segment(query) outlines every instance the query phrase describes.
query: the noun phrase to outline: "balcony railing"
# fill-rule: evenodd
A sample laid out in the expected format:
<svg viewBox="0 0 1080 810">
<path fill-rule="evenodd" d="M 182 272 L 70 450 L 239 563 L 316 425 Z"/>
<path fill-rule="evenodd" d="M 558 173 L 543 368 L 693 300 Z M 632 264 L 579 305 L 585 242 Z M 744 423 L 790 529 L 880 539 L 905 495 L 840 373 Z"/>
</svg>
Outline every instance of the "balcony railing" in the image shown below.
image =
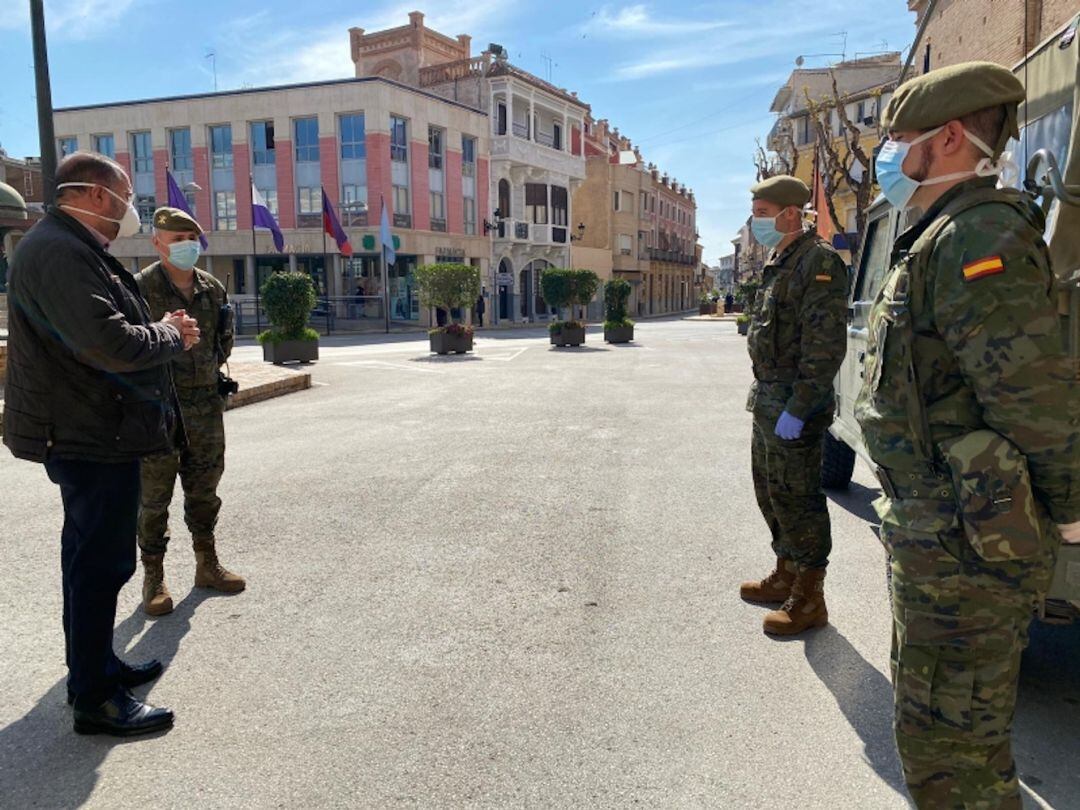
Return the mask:
<svg viewBox="0 0 1080 810">
<path fill-rule="evenodd" d="M 484 75 L 486 67 L 490 59 L 490 55 L 476 57 L 437 65 L 420 69 L 419 76 L 420 87 L 427 87 L 466 78 Z"/>
<path fill-rule="evenodd" d="M 440 219 L 432 218 L 430 221 L 432 231 L 442 232 L 446 232 L 447 228 L 447 224 L 445 219 Z"/>
<path fill-rule="evenodd" d="M 528 126 L 523 124 L 519 124 L 515 122 L 512 126 L 512 131 L 515 136 L 527 139 L 530 137 L 530 131 Z"/>
<path fill-rule="evenodd" d="M 412 228 L 411 215 L 409 214 L 403 214 L 395 213 L 393 216 L 393 223 L 394 227 L 405 228 Z"/>
<path fill-rule="evenodd" d="M 522 222 L 515 222 L 515 238 L 519 240 L 529 240 L 529 227 L 528 223 Z"/>
</svg>

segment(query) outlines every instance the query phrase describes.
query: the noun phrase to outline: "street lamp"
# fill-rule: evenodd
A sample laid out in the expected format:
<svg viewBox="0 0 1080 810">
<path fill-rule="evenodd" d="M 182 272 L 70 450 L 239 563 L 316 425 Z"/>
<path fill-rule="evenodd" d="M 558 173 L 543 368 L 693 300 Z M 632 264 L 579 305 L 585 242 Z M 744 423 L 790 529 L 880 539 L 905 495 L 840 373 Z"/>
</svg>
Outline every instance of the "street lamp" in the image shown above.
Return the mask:
<svg viewBox="0 0 1080 810">
<path fill-rule="evenodd" d="M 570 237 L 571 241 L 579 241 L 583 239 L 583 235 L 586 228 L 584 222 L 579 222 L 577 229 L 578 232 L 576 236 L 571 232 Z"/>
<path fill-rule="evenodd" d="M 496 208 L 493 213 L 493 215 L 496 221 L 494 223 L 490 222 L 485 218 L 483 222 L 484 236 L 488 235 L 489 232 L 498 228 L 501 224 L 503 218 L 500 209 Z"/>
</svg>

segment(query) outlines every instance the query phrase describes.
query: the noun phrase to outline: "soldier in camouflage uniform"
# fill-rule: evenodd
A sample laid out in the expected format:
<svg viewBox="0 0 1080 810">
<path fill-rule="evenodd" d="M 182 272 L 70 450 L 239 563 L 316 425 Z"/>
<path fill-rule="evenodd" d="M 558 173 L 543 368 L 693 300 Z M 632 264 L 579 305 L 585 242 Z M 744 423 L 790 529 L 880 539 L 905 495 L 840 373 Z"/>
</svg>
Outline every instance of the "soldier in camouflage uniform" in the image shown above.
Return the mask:
<svg viewBox="0 0 1080 810">
<path fill-rule="evenodd" d="M 197 562 L 195 585 L 232 593 L 244 590 L 245 580 L 221 567 L 216 553 L 214 532 L 221 504 L 216 490 L 224 469 L 225 441 L 223 419 L 224 401 L 218 390 L 218 374 L 234 343 L 226 289 L 211 275 L 194 267 L 199 255 L 201 228 L 186 212 L 164 206 L 155 211 L 153 244 L 162 258 L 141 271 L 135 278 L 153 314 L 182 309 L 197 320 L 203 340 L 190 351 L 172 361 L 172 370 L 188 442 L 184 451 L 143 459 L 141 476 L 142 492 L 137 534 L 144 568 L 143 607 L 147 615 L 164 615 L 173 609 L 173 601 L 164 581 L 163 562 L 169 539 L 168 513 L 178 473 L 183 487 L 186 523 L 191 533 Z"/>
<path fill-rule="evenodd" d="M 1010 741 L 1020 661 L 1033 611 L 1050 583 L 1059 537 L 1080 534 L 1080 402 L 1063 349 L 1041 212 L 1017 191 L 995 189 L 996 162 L 1010 136 L 1017 137 L 1016 111 L 1025 89 L 1008 70 L 989 63 L 969 63 L 933 71 L 898 88 L 882 119 L 890 135 L 877 160 L 877 179 L 889 201 L 900 208 L 918 208 L 922 217 L 896 240 L 892 267 L 869 317 L 870 343 L 856 413 L 885 494 L 875 504 L 882 521 L 880 536 L 891 557 L 894 625 L 891 661 L 895 695 L 895 734 L 908 788 L 919 808 L 1018 808 L 1022 806 Z"/>
<path fill-rule="evenodd" d="M 828 622 L 823 583 L 831 545 L 831 529 L 820 473 L 824 432 L 832 421 L 835 407 L 834 378 L 845 354 L 847 269 L 836 253 L 814 231 L 802 229 L 802 209 L 810 197 L 809 188 L 797 178 L 777 175 L 752 187 L 755 239 L 772 249 L 756 301 L 748 334 L 748 344 L 755 378 L 747 407 L 753 414 L 752 469 L 756 497 L 771 534 L 777 567 L 763 580 L 743 583 L 739 592 L 746 601 L 783 604 L 764 618 L 764 632 L 789 636 Z"/>
</svg>

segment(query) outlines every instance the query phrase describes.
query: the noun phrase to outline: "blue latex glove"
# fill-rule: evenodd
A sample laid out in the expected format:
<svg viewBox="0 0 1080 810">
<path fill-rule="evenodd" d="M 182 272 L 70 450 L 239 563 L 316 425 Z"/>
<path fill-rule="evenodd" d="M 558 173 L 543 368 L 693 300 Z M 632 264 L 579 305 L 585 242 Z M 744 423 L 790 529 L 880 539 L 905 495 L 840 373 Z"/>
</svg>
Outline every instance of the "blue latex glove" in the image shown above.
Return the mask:
<svg viewBox="0 0 1080 810">
<path fill-rule="evenodd" d="M 775 427 L 775 434 L 781 438 L 789 441 L 798 439 L 801 435 L 804 425 L 803 421 L 793 416 L 785 410 L 781 415 L 778 420 Z"/>
</svg>

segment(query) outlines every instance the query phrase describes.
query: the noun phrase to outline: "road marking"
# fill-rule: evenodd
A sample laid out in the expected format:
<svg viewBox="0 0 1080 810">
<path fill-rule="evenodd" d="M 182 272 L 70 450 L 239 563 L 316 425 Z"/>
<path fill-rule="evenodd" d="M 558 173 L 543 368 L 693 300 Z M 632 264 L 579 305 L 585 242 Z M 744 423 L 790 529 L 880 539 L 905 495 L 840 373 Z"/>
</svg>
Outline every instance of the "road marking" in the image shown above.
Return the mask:
<svg viewBox="0 0 1080 810">
<path fill-rule="evenodd" d="M 529 347 L 524 347 L 507 355 L 501 355 L 489 354 L 487 351 L 477 352 L 478 356 L 484 359 L 494 360 L 508 362 L 517 358 L 529 349 Z"/>
<path fill-rule="evenodd" d="M 341 362 L 335 363 L 332 365 L 341 366 L 372 366 L 397 370 L 401 370 L 424 373 L 442 374 L 444 372 L 440 370 L 413 365 L 408 365 L 383 361 L 371 360 L 357 360 L 359 361 Z"/>
<path fill-rule="evenodd" d="M 310 384 L 313 386 L 328 387 L 330 384 L 326 382 L 316 381 L 315 381 Z"/>
</svg>

